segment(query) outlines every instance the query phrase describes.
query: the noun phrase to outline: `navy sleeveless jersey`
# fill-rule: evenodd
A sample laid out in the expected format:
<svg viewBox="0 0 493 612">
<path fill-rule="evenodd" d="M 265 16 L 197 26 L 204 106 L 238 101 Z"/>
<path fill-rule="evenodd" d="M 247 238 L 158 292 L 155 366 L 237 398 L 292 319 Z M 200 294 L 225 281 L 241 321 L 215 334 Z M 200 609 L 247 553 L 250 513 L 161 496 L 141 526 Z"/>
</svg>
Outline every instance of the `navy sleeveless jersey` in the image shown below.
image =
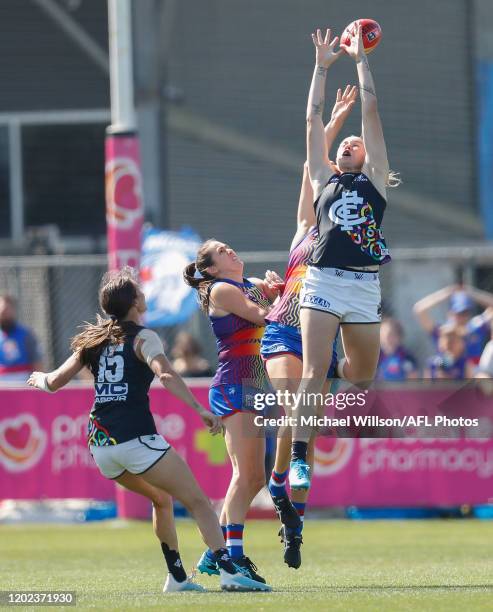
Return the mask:
<svg viewBox="0 0 493 612">
<path fill-rule="evenodd" d="M 390 260 L 390 256 L 380 227 L 386 206 L 386 201 L 376 189 L 368 177 L 362 173 L 345 173 L 333 175 L 314 204 L 318 227 L 319 237 L 310 264 L 319 267 L 360 267 L 385 264 Z"/>
<path fill-rule="evenodd" d="M 157 433 L 153 417 L 150 411 L 148 393 L 154 374 L 148 366 L 136 356 L 133 347 L 136 335 L 144 328 L 131 322 L 121 323 L 126 335 L 123 344 L 105 346 L 99 354 L 92 357 L 89 365 L 95 381 L 95 397 L 88 425 L 88 445 L 105 446 L 122 443 L 140 436 Z"/>
</svg>

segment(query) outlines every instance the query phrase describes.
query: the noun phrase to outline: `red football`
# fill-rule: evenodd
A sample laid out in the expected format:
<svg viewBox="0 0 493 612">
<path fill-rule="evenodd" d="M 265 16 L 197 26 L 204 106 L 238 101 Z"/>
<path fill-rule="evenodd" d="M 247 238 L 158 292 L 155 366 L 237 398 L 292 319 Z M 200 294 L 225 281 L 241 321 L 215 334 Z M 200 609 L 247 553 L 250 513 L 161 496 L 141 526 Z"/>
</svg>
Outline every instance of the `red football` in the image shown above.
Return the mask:
<svg viewBox="0 0 493 612">
<path fill-rule="evenodd" d="M 382 31 L 380 25 L 375 21 L 371 19 L 360 19 L 353 22 L 346 27 L 340 38 L 340 45 L 350 46 L 351 38 L 355 35 L 357 24 L 361 22 L 364 49 L 366 54 L 370 53 L 380 42 L 382 37 Z"/>
</svg>

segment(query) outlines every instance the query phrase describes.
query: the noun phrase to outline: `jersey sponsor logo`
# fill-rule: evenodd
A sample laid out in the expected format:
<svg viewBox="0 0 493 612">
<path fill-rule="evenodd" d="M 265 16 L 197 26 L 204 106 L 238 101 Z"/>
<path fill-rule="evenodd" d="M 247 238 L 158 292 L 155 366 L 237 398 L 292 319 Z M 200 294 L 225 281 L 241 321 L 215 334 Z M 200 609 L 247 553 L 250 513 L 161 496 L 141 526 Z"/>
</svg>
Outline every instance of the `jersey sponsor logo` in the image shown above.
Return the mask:
<svg viewBox="0 0 493 612">
<path fill-rule="evenodd" d="M 344 271 L 342 270 L 336 269 L 335 271 L 335 275 L 338 277 L 343 277 L 344 275 Z"/>
<path fill-rule="evenodd" d="M 324 299 L 317 296 L 310 295 L 306 295 L 304 298 L 303 303 L 306 304 L 312 304 L 320 306 L 324 308 L 329 308 L 330 306 L 330 302 Z"/>
<path fill-rule="evenodd" d="M 125 401 L 128 393 L 128 383 L 95 383 L 96 396 L 95 401 L 97 403 L 104 403 L 110 401 Z"/>
<path fill-rule="evenodd" d="M 329 211 L 329 217 L 332 222 L 340 225 L 342 231 L 350 231 L 354 226 L 364 224 L 367 220 L 367 216 L 362 216 L 358 208 L 360 206 L 364 203 L 364 199 L 358 196 L 357 191 L 346 191 L 342 193 L 341 198 L 333 202 Z"/>
<path fill-rule="evenodd" d="M 97 381 L 95 383 L 95 403 L 103 403 L 115 401 L 126 401 L 128 393 L 128 383 L 121 383 L 124 376 L 124 356 L 118 353 L 123 353 L 124 343 L 117 345 L 111 345 L 104 348 L 100 357 Z"/>
</svg>

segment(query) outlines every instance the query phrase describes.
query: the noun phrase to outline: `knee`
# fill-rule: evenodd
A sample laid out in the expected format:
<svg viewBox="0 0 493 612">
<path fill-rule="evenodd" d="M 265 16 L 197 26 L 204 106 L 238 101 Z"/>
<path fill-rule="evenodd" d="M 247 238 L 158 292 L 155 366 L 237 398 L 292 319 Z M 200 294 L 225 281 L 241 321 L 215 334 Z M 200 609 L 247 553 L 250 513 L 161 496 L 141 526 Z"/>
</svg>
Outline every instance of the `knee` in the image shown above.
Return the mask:
<svg viewBox="0 0 493 612">
<path fill-rule="evenodd" d="M 318 364 L 314 363 L 304 365 L 302 377 L 306 382 L 304 386 L 308 388 L 313 386 L 314 382 L 322 386 L 326 378 L 328 368 L 326 364 Z"/>
<path fill-rule="evenodd" d="M 261 490 L 265 483 L 265 476 L 263 472 L 254 472 L 250 469 L 243 472 L 240 470 L 233 476 L 235 488 L 242 490 L 251 494 L 256 495 Z"/>
<path fill-rule="evenodd" d="M 173 511 L 173 502 L 172 498 L 168 494 L 164 492 L 160 492 L 159 494 L 156 494 L 152 500 L 152 504 L 154 508 L 158 511 Z"/>
<path fill-rule="evenodd" d="M 262 471 L 262 473 L 257 475 L 253 478 L 252 477 L 251 486 L 251 490 L 252 494 L 256 495 L 258 492 L 262 490 L 266 483 L 265 480 L 265 475 Z"/>
<path fill-rule="evenodd" d="M 255 495 L 264 487 L 265 483 L 265 476 L 264 471 L 259 469 L 254 472 L 252 472 L 248 475 L 247 484 L 250 494 Z"/>
</svg>

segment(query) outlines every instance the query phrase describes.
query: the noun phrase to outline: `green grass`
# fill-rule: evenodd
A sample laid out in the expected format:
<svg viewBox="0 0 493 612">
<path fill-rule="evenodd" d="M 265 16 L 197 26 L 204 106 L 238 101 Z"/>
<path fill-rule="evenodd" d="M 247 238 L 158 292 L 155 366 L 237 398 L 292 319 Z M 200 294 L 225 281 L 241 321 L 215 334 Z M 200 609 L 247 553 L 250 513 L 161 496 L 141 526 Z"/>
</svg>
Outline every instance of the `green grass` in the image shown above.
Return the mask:
<svg viewBox="0 0 493 612">
<path fill-rule="evenodd" d="M 0 589 L 32 590 L 37 589 L 76 590 L 79 608 L 131 610 L 135 608 L 177 610 L 189 609 L 240 610 L 276 610 L 304 612 L 315 610 L 414 611 L 493 610 L 493 523 L 472 520 L 454 521 L 386 521 L 364 522 L 307 520 L 302 566 L 297 572 L 284 565 L 277 535 L 277 523 L 266 521 L 249 522 L 245 531 L 247 551 L 275 591 L 268 594 L 226 594 L 219 591 L 217 577 L 197 575 L 198 582 L 214 591 L 204 594 L 186 594 L 162 595 L 161 590 L 166 573 L 162 556 L 149 524 L 108 522 L 69 526 L 0 526 Z M 189 521 L 180 521 L 178 525 L 182 556 L 188 570 L 196 562 L 203 549 L 194 524 Z"/>
</svg>

